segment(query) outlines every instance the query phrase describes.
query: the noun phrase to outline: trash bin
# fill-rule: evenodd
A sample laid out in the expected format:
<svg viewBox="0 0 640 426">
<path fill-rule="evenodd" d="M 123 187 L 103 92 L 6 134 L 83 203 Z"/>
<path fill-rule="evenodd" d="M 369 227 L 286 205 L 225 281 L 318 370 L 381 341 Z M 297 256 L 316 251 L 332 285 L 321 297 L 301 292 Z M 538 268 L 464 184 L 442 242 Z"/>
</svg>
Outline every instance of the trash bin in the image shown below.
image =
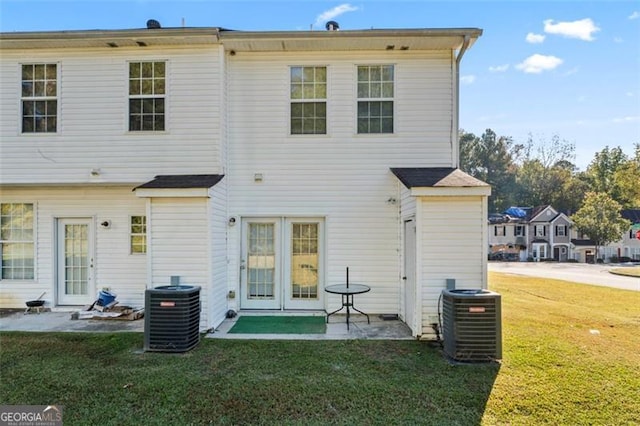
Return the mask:
<svg viewBox="0 0 640 426">
<path fill-rule="evenodd" d="M 145 329 L 144 350 L 160 352 L 185 352 L 196 346 L 200 339 L 199 327 L 200 321 L 200 286 L 179 285 L 175 286 L 162 286 L 145 290 Z"/>
</svg>

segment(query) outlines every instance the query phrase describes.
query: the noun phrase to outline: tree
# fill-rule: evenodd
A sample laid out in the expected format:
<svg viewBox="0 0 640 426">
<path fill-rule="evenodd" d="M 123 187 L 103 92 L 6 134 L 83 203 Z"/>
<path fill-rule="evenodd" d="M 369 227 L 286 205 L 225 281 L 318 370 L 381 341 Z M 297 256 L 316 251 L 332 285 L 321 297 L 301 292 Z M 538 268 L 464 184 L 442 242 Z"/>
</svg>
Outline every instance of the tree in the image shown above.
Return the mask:
<svg viewBox="0 0 640 426">
<path fill-rule="evenodd" d="M 595 242 L 596 255 L 598 252 L 598 247 L 607 245 L 612 242 L 620 240 L 630 225 L 629 221 L 621 217 L 620 213 L 621 209 L 621 205 L 604 192 L 587 192 L 583 205 L 571 218 L 579 232 L 586 234 Z"/>
<path fill-rule="evenodd" d="M 629 160 L 620 147 L 610 148 L 607 146 L 595 154 L 594 158 L 587 168 L 586 173 L 592 191 L 599 192 L 604 192 L 610 195 L 610 197 L 624 205 L 626 203 L 624 199 L 624 189 L 619 186 L 619 182 L 616 181 L 616 176 L 623 169 L 625 169 Z M 619 180 L 623 178 L 619 175 Z"/>
<path fill-rule="evenodd" d="M 489 198 L 489 211 L 501 211 L 513 204 L 513 188 L 515 184 L 515 169 L 514 156 L 522 149 L 522 145 L 516 145 L 510 137 L 499 136 L 492 130 L 488 128 L 481 137 L 462 131 L 459 137 L 460 143 L 460 169 L 492 186 L 492 194 Z"/>
<path fill-rule="evenodd" d="M 562 210 L 562 205 L 567 203 L 567 207 L 575 207 L 575 202 L 564 203 L 564 191 L 570 189 L 581 188 L 580 182 L 574 182 L 576 168 L 571 161 L 574 157 L 575 145 L 555 135 L 549 140 L 534 141 L 530 134 L 527 143 L 522 150 L 522 160 L 517 172 L 516 180 L 517 186 L 517 198 L 521 205 L 533 206 L 551 204 Z"/>
<path fill-rule="evenodd" d="M 635 156 L 627 161 L 614 172 L 613 179 L 614 186 L 618 189 L 619 197 L 619 201 L 625 208 L 640 208 L 640 144 L 635 144 Z"/>
</svg>

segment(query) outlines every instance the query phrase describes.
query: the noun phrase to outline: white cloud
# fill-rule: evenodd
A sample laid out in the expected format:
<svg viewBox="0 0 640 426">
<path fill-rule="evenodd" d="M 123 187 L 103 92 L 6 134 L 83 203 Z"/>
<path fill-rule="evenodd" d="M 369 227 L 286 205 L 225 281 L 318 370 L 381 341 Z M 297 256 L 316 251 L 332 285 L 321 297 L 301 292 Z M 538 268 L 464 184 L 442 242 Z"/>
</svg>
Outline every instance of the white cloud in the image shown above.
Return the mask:
<svg viewBox="0 0 640 426">
<path fill-rule="evenodd" d="M 554 69 L 563 63 L 563 60 L 557 57 L 551 55 L 547 56 L 538 54 L 535 54 L 525 59 L 521 64 L 515 65 L 517 69 L 521 70 L 526 73 L 532 73 L 536 74 Z"/>
<path fill-rule="evenodd" d="M 471 84 L 475 82 L 476 78 L 476 76 L 474 75 L 465 75 L 467 76 L 462 76 L 460 79 L 461 83 L 466 84 Z"/>
<path fill-rule="evenodd" d="M 639 122 L 640 120 L 640 116 L 627 116 L 623 117 L 615 118 L 612 120 L 614 123 L 622 123 Z"/>
<path fill-rule="evenodd" d="M 495 66 L 490 66 L 489 69 L 490 72 L 506 72 L 509 68 L 509 64 L 505 64 L 501 65 Z"/>
<path fill-rule="evenodd" d="M 599 29 L 589 17 L 584 19 L 571 22 L 560 22 L 554 23 L 554 20 L 550 19 L 544 21 L 544 31 L 549 34 L 555 34 L 570 38 L 574 38 L 586 41 L 594 41 L 593 33 L 600 31 L 600 27 Z"/>
<path fill-rule="evenodd" d="M 536 44 L 543 43 L 546 37 L 545 35 L 532 33 L 531 32 L 527 34 L 526 39 L 527 42 L 532 44 Z"/>
<path fill-rule="evenodd" d="M 350 5 L 349 3 L 345 3 L 328 10 L 324 12 L 317 16 L 314 26 L 319 27 L 323 26 L 326 22 L 335 18 L 345 13 L 350 12 L 356 11 L 360 8 Z"/>
<path fill-rule="evenodd" d="M 631 20 L 632 20 L 640 18 L 640 12 L 636 11 L 635 11 L 627 18 Z"/>
</svg>

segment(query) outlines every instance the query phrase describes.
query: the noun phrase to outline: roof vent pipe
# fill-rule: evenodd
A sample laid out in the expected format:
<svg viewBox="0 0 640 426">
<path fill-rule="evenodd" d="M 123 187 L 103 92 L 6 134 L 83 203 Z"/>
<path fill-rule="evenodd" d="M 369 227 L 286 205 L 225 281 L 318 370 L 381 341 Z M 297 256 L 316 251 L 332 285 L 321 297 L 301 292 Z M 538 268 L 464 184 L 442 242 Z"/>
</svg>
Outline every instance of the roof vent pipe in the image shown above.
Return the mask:
<svg viewBox="0 0 640 426">
<path fill-rule="evenodd" d="M 147 29 L 157 29 L 161 28 L 161 25 L 157 20 L 151 19 L 146 22 Z"/>
<path fill-rule="evenodd" d="M 325 26 L 326 30 L 329 31 L 338 31 L 339 29 L 339 24 L 335 21 L 328 21 Z"/>
</svg>

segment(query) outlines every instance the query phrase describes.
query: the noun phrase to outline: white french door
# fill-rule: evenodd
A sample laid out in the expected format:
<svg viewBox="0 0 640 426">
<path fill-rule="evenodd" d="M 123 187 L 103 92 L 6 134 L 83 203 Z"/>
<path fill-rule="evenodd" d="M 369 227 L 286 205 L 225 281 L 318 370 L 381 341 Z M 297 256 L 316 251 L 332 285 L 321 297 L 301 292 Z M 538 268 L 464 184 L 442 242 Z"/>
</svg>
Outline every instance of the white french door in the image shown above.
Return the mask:
<svg viewBox="0 0 640 426">
<path fill-rule="evenodd" d="M 95 287 L 93 277 L 93 256 L 94 251 L 93 240 L 93 220 L 88 218 L 58 219 L 57 238 L 57 271 L 58 305 L 84 305 L 95 299 Z"/>
<path fill-rule="evenodd" d="M 322 218 L 248 218 L 243 220 L 242 229 L 241 288 L 241 309 L 323 309 L 324 270 L 323 265 L 323 239 L 324 231 Z"/>
</svg>

